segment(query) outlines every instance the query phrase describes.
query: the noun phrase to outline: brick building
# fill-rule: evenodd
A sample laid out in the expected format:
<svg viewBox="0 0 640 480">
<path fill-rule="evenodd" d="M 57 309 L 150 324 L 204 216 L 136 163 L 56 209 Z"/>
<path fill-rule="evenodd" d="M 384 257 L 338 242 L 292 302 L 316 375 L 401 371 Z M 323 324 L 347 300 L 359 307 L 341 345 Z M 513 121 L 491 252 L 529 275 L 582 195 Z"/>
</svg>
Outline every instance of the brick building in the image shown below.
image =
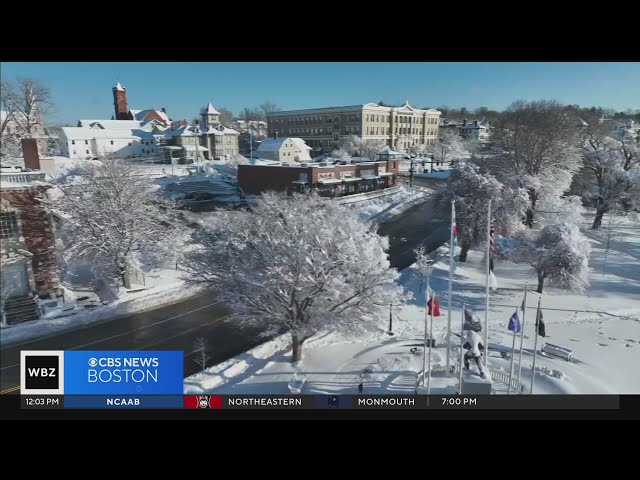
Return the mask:
<svg viewBox="0 0 640 480">
<path fill-rule="evenodd" d="M 396 185 L 398 181 L 399 160 L 394 159 L 352 164 L 310 163 L 259 163 L 238 166 L 238 185 L 245 194 L 257 194 L 268 191 L 276 191 L 292 193 L 299 192 L 317 191 L 322 196 L 336 197 L 383 189 Z"/>
<path fill-rule="evenodd" d="M 50 216 L 41 203 L 40 196 L 46 193 L 49 186 L 45 180 L 45 173 L 38 171 L 28 171 L 24 172 L 14 169 L 2 169 L 0 176 L 0 255 L 2 320 L 8 324 L 37 319 L 39 315 L 35 296 L 47 297 L 58 289 L 58 279 L 56 273 L 56 255 L 53 228 Z M 25 156 L 25 163 L 34 166 L 34 159 L 29 157 L 28 152 L 37 152 L 34 139 L 22 140 L 34 144 L 24 148 Z"/>
<path fill-rule="evenodd" d="M 434 109 L 418 109 L 406 102 L 403 106 L 393 107 L 371 103 L 359 105 L 273 112 L 267 114 L 268 135 L 272 138 L 276 134 L 283 137 L 300 137 L 313 149 L 313 154 L 328 153 L 338 146 L 347 136 L 354 135 L 366 142 L 382 143 L 397 150 L 407 151 L 435 144 L 438 137 L 441 112 Z"/>
</svg>

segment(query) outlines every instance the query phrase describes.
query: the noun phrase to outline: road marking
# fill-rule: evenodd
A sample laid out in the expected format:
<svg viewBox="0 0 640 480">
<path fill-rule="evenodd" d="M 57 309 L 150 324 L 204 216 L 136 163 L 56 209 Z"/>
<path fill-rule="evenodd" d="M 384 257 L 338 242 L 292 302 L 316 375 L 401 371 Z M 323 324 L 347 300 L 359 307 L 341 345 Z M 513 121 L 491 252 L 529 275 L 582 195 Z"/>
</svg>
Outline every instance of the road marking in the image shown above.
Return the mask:
<svg viewBox="0 0 640 480">
<path fill-rule="evenodd" d="M 19 389 L 20 389 L 20 385 L 17 385 L 17 386 L 6 389 L 2 391 L 0 391 L 0 395 L 2 395 L 10 393 Z"/>
<path fill-rule="evenodd" d="M 168 322 L 168 321 L 182 317 L 189 314 L 209 307 L 220 303 L 220 301 L 217 301 L 198 308 L 154 323 L 140 327 L 136 329 L 108 337 L 92 342 L 82 345 L 66 349 L 67 350 L 73 350 L 82 348 L 91 345 L 132 333 L 157 325 Z M 0 368 L 0 371 L 11 368 L 17 367 L 21 364 L 17 364 L 11 365 Z"/>
<path fill-rule="evenodd" d="M 139 348 L 141 351 L 151 346 L 161 344 L 165 342 L 174 338 L 182 336 L 186 334 L 195 330 L 198 330 L 205 327 L 205 326 L 201 325 L 184 331 L 172 336 L 164 338 L 162 341 L 152 343 Z M 217 319 L 218 321 L 222 321 L 230 317 L 228 314 L 227 316 Z M 210 324 L 206 325 L 206 326 L 210 326 Z"/>
</svg>

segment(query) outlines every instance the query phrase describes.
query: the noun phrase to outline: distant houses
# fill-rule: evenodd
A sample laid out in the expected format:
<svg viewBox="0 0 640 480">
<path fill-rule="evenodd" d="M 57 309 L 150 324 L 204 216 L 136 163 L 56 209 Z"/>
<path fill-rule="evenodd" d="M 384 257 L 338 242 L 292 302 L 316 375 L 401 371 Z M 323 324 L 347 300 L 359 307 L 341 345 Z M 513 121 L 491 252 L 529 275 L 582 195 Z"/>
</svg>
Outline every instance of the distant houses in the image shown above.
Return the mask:
<svg viewBox="0 0 640 480">
<path fill-rule="evenodd" d="M 97 119 L 91 120 L 79 120 L 77 127 L 65 127 L 61 128 L 60 143 L 62 155 L 71 159 L 93 159 L 105 155 L 113 155 L 123 158 L 149 157 L 168 162 L 189 163 L 201 160 L 221 160 L 233 158 L 238 155 L 238 132 L 220 123 L 220 114 L 211 103 L 201 110 L 201 122 L 193 124 L 183 121 L 174 122 L 169 117 L 165 108 L 140 110 L 128 109 L 126 89 L 118 82 L 113 89 L 115 116 L 110 120 Z"/>
</svg>

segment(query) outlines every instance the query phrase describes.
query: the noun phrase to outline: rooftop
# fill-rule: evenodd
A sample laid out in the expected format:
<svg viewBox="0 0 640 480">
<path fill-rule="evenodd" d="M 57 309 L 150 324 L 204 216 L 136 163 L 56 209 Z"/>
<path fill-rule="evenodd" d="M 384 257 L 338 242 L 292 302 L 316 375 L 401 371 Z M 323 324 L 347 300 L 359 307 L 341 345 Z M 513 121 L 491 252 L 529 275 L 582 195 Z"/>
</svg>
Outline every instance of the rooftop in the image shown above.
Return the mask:
<svg viewBox="0 0 640 480">
<path fill-rule="evenodd" d="M 437 115 L 441 114 L 440 110 L 432 109 L 421 109 L 413 107 L 407 101 L 404 105 L 395 107 L 381 106 L 375 103 L 370 103 L 357 105 L 315 108 L 299 110 L 293 110 L 267 113 L 267 118 L 281 117 L 285 117 L 293 115 L 300 115 L 313 114 L 330 113 L 338 111 L 343 112 L 360 112 L 364 110 L 376 110 L 382 112 L 391 112 L 391 111 L 408 114 L 419 113 L 425 113 Z"/>
</svg>

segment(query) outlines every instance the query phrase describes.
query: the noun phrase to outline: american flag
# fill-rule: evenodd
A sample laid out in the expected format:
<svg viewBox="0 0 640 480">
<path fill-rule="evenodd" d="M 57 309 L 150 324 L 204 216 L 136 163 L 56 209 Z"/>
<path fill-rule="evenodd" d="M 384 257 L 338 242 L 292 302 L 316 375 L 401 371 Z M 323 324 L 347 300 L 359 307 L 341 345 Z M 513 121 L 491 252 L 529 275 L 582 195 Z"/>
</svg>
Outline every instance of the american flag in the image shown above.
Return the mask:
<svg viewBox="0 0 640 480">
<path fill-rule="evenodd" d="M 490 256 L 489 261 L 489 268 L 490 272 L 493 272 L 494 267 L 493 256 L 495 252 L 495 230 L 493 222 L 492 222 L 490 226 L 489 239 L 490 244 L 489 255 Z"/>
</svg>

